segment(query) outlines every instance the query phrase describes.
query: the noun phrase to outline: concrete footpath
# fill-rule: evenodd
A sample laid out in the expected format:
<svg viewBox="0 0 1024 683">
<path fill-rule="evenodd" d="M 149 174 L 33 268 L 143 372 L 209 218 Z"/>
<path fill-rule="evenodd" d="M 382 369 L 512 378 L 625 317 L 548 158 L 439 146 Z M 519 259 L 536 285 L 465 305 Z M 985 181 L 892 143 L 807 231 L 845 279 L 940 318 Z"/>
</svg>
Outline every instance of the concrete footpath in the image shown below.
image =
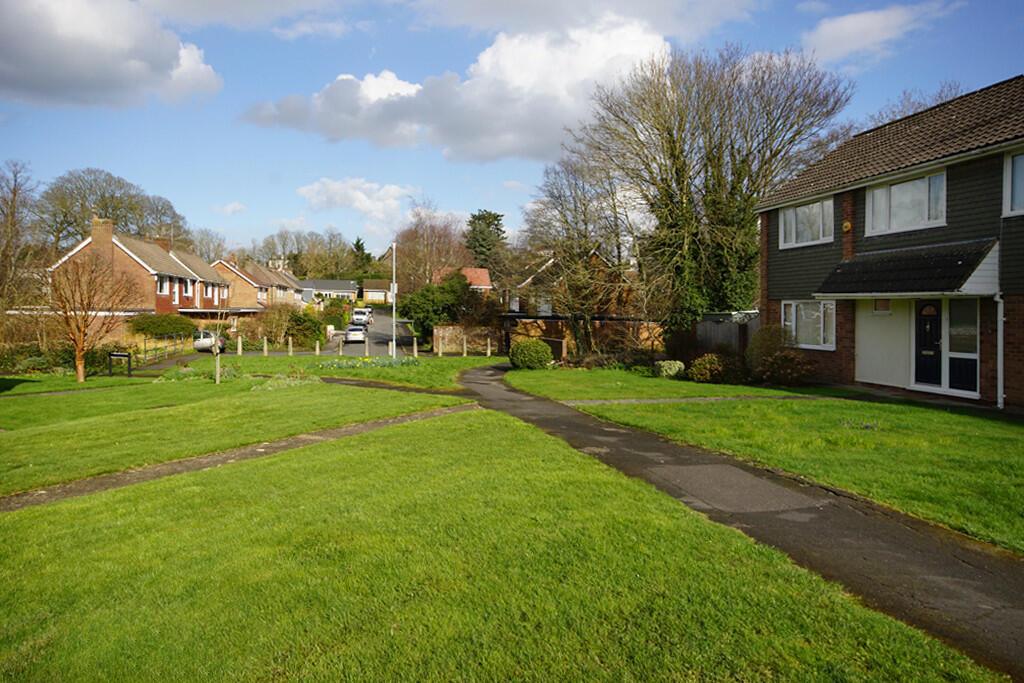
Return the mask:
<svg viewBox="0 0 1024 683">
<path fill-rule="evenodd" d="M 1024 681 L 1024 561 L 1022 557 L 837 490 L 808 483 L 750 465 L 726 455 L 681 445 L 650 433 L 607 423 L 560 403 L 516 391 L 502 381 L 508 365 L 483 367 L 463 372 L 460 382 L 483 407 L 505 412 L 533 424 L 628 475 L 641 478 L 713 520 L 735 528 L 757 540 L 787 553 L 796 563 L 842 585 L 868 605 L 933 634 L 986 665 Z"/>
</svg>

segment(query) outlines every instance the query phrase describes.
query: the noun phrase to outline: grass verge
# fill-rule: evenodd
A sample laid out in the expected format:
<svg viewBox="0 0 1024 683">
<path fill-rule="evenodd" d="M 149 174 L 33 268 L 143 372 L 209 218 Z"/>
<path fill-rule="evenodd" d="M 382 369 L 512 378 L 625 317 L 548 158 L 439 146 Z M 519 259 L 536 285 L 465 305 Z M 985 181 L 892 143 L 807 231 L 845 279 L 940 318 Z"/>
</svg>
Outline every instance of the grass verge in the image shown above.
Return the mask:
<svg viewBox="0 0 1024 683">
<path fill-rule="evenodd" d="M 586 411 L 604 419 L 656 432 L 678 441 L 727 452 L 839 487 L 1020 553 L 1024 551 L 1024 424 L 1003 418 L 908 404 L 884 404 L 825 399 L 805 402 L 758 401 L 705 404 L 663 404 L 654 412 L 649 406 L 620 404 L 585 406 Z"/>
<path fill-rule="evenodd" d="M 435 358 L 421 357 L 418 364 L 399 367 L 373 367 L 373 358 L 364 359 L 367 363 L 362 367 L 332 367 L 332 361 L 339 360 L 351 361 L 358 360 L 351 357 L 311 356 L 223 356 L 221 362 L 228 366 L 238 367 L 241 372 L 251 374 L 289 374 L 302 373 L 318 376 L 351 378 L 385 382 L 397 385 L 443 390 L 455 390 L 460 388 L 456 380 L 459 373 L 469 368 L 506 362 L 506 357 L 462 356 Z M 213 359 L 205 357 L 192 362 L 191 366 L 203 371 L 213 370 Z"/>
<path fill-rule="evenodd" d="M 557 400 L 590 399 L 659 398 L 686 398 L 732 396 L 770 396 L 789 395 L 791 392 L 762 387 L 739 385 L 706 384 L 665 378 L 648 377 L 622 370 L 553 369 L 549 370 L 514 370 L 505 374 L 505 381 L 517 389 Z"/>
<path fill-rule="evenodd" d="M 72 421 L 90 417 L 147 409 L 193 404 L 249 391 L 254 385 L 266 381 L 261 379 L 253 380 L 238 379 L 216 385 L 210 380 L 198 379 L 184 382 L 164 382 L 122 386 L 99 392 L 79 392 L 51 396 L 23 395 L 7 400 L 0 400 L 0 429 L 11 430 Z"/>
<path fill-rule="evenodd" d="M 625 477 L 538 430 L 501 414 L 479 411 L 410 424 L 308 448 L 0 516 L 0 677 L 13 679 L 202 680 L 288 678 L 330 680 L 666 679 L 671 680 L 990 680 L 996 677 L 923 633 L 861 606 L 833 585 L 792 565 L 783 555 L 699 516 L 644 483 Z"/>
<path fill-rule="evenodd" d="M 317 383 L 271 390 L 242 392 L 172 407 L 126 411 L 0 433 L 0 495 L 121 470 L 209 453 L 258 442 L 331 427 L 463 403 L 456 397 L 404 393 Z M 201 394 L 215 385 L 210 382 L 193 381 L 181 384 Z"/>
<path fill-rule="evenodd" d="M 85 383 L 78 383 L 73 375 L 25 374 L 27 375 L 12 375 L 0 377 L 0 397 L 13 396 L 27 394 L 64 391 L 75 391 L 108 387 L 152 383 L 153 377 L 101 376 L 93 376 L 87 377 Z"/>
</svg>

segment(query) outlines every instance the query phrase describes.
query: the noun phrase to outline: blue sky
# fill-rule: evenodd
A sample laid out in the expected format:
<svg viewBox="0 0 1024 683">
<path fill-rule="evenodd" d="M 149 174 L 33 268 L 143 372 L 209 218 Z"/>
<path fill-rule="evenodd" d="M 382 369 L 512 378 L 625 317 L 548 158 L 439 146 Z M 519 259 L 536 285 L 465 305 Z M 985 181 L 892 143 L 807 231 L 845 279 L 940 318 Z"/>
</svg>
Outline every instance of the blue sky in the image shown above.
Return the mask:
<svg viewBox="0 0 1024 683">
<path fill-rule="evenodd" d="M 1024 9 L 1019 0 L 927 0 L 913 3 L 743 0 L 504 0 L 390 0 L 376 3 L 351 0 L 15 0 L 0 3 L 0 158 L 29 162 L 35 178 L 45 183 L 69 170 L 91 166 L 107 170 L 171 200 L 192 225 L 220 230 L 232 245 L 246 245 L 280 229 L 323 230 L 331 226 L 379 251 L 403 225 L 411 200 L 430 201 L 440 210 L 464 215 L 482 208 L 506 214 L 506 226 L 515 230 L 547 163 L 557 158 L 564 127 L 585 118 L 592 84 L 612 81 L 634 62 L 666 47 L 712 50 L 734 41 L 753 51 L 807 50 L 824 66 L 848 75 L 858 88 L 845 116 L 856 119 L 879 109 L 909 87 L 931 92 L 944 80 L 957 80 L 968 91 L 1020 74 Z"/>
</svg>

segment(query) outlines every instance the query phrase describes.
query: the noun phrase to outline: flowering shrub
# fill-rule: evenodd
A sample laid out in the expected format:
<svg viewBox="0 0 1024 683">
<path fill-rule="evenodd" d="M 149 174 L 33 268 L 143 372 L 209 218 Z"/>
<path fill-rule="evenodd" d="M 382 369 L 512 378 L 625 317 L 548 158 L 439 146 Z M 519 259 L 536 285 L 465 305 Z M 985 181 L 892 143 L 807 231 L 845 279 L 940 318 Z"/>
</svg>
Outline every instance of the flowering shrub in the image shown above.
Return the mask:
<svg viewBox="0 0 1024 683">
<path fill-rule="evenodd" d="M 554 360 L 549 346 L 543 341 L 539 339 L 523 339 L 513 344 L 509 355 L 511 364 L 518 369 L 540 369 L 548 367 Z"/>
<path fill-rule="evenodd" d="M 782 350 L 763 360 L 761 368 L 763 378 L 766 383 L 788 386 L 795 386 L 805 384 L 814 373 L 815 367 L 813 363 L 798 353 L 792 350 Z"/>
<path fill-rule="evenodd" d="M 737 384 L 744 380 L 744 373 L 742 364 L 737 357 L 715 353 L 708 353 L 694 360 L 686 374 L 691 381 L 703 383 L 714 383 Z"/>
<path fill-rule="evenodd" d="M 683 362 L 675 360 L 666 360 L 655 362 L 655 374 L 659 377 L 665 377 L 679 379 L 683 379 L 686 367 Z"/>
<path fill-rule="evenodd" d="M 306 368 L 327 369 L 374 368 L 417 366 L 421 361 L 417 358 L 364 357 L 346 357 L 323 361 L 311 364 Z"/>
</svg>

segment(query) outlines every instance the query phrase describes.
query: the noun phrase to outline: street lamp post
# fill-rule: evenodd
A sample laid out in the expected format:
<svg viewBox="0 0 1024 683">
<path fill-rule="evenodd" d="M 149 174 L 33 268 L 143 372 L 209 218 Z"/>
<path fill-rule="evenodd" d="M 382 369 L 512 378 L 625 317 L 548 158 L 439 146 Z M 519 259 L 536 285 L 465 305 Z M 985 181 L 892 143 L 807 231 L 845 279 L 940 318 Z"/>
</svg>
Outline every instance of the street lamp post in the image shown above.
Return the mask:
<svg viewBox="0 0 1024 683">
<path fill-rule="evenodd" d="M 396 303 L 397 295 L 396 268 L 396 242 L 392 242 L 391 248 L 392 254 L 392 279 L 391 283 L 392 313 L 392 334 L 391 357 L 396 359 L 397 353 L 397 337 L 396 333 L 397 327 L 397 307 Z"/>
</svg>

